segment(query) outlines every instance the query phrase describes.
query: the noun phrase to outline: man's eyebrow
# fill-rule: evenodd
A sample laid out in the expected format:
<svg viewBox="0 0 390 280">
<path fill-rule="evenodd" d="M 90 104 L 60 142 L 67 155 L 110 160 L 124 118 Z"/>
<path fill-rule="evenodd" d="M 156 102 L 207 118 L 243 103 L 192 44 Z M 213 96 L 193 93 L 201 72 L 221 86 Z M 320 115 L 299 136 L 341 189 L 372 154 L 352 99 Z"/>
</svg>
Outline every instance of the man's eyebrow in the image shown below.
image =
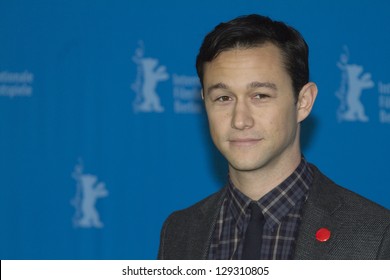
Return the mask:
<svg viewBox="0 0 390 280">
<path fill-rule="evenodd" d="M 264 88 L 264 87 L 267 88 L 275 90 L 277 90 L 277 88 L 276 84 L 269 82 L 262 82 L 254 81 L 247 85 L 248 90 L 249 89 Z"/>
<path fill-rule="evenodd" d="M 256 81 L 252 82 L 247 85 L 247 89 L 266 88 L 268 88 L 276 91 L 277 89 L 277 88 L 276 84 L 269 82 L 263 82 Z M 224 83 L 220 82 L 210 86 L 209 88 L 208 86 L 206 93 L 209 93 L 217 89 L 229 90 L 229 86 Z"/>
<path fill-rule="evenodd" d="M 221 82 L 210 86 L 209 88 L 208 86 L 206 93 L 209 93 L 214 90 L 218 89 L 222 89 L 226 90 L 230 88 L 225 84 Z"/>
</svg>

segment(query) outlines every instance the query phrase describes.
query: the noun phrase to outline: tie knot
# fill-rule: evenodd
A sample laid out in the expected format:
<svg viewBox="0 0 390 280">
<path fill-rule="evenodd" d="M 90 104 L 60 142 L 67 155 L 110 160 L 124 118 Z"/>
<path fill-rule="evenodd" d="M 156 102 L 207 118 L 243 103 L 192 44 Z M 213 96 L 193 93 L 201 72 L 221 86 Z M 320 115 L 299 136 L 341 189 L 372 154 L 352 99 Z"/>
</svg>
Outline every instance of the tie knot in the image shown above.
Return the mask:
<svg viewBox="0 0 390 280">
<path fill-rule="evenodd" d="M 261 209 L 257 203 L 256 202 L 252 202 L 249 204 L 249 208 L 251 211 L 251 217 L 258 217 L 262 219 L 263 217 L 263 215 Z"/>
</svg>

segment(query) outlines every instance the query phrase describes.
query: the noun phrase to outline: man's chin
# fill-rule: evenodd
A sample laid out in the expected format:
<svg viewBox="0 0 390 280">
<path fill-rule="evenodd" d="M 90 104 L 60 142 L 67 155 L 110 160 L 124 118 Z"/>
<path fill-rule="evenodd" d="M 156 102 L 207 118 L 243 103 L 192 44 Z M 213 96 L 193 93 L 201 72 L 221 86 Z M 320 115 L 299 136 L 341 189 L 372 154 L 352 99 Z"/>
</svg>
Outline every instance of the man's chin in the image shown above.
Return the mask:
<svg viewBox="0 0 390 280">
<path fill-rule="evenodd" d="M 237 163 L 229 164 L 229 167 L 234 170 L 240 172 L 248 172 L 255 171 L 261 169 L 262 166 L 259 164 L 251 163 L 247 163 L 247 162 L 245 163 Z"/>
</svg>

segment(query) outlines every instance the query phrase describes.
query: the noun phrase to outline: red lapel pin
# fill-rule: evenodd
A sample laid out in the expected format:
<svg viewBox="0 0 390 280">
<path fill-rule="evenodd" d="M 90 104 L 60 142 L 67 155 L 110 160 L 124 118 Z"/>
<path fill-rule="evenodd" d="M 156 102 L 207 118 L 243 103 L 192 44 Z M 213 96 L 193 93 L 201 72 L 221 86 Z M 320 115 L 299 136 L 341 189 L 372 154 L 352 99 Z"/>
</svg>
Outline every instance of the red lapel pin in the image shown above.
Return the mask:
<svg viewBox="0 0 390 280">
<path fill-rule="evenodd" d="M 316 239 L 320 242 L 324 242 L 328 241 L 331 235 L 331 233 L 329 229 L 325 228 L 320 228 L 316 233 Z"/>
</svg>

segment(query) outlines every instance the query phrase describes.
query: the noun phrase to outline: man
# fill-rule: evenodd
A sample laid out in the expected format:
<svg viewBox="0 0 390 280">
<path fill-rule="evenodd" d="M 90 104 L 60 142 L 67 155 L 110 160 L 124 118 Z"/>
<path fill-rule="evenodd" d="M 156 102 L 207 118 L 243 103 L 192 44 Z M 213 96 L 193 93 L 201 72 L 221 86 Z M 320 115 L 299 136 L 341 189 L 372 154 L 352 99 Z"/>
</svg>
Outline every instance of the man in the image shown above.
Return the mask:
<svg viewBox="0 0 390 280">
<path fill-rule="evenodd" d="M 206 36 L 198 54 L 196 65 L 202 88 L 202 92 L 213 142 L 229 163 L 229 181 L 225 188 L 185 210 L 174 212 L 165 222 L 162 228 L 159 259 L 390 259 L 390 211 L 335 184 L 326 177 L 313 165 L 307 163 L 300 151 L 300 124 L 310 113 L 317 95 L 317 85 L 309 81 L 308 47 L 301 35 L 294 29 L 284 24 L 259 15 L 248 15 L 219 25 Z"/>
</svg>

